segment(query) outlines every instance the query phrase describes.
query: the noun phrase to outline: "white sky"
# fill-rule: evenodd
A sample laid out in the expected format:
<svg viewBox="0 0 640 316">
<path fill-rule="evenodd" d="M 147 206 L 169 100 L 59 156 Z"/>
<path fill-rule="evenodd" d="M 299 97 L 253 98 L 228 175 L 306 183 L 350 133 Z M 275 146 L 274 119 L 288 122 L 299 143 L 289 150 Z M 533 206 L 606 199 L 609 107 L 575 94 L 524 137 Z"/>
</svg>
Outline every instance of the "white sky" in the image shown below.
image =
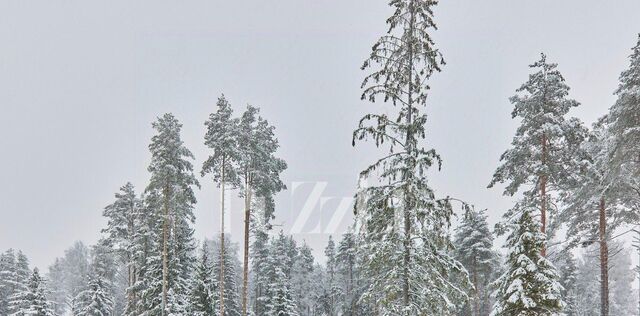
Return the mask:
<svg viewBox="0 0 640 316">
<path fill-rule="evenodd" d="M 132 181 L 140 192 L 147 183 L 148 143 L 152 134 L 151 121 L 170 110 L 184 123 L 183 138 L 196 157 L 197 172 L 208 153 L 203 143 L 204 121 L 214 109 L 216 98 L 224 92 L 238 112 L 248 103 L 261 107 L 263 115 L 276 126 L 281 145 L 280 156 L 290 164 L 283 178 L 289 186 L 298 181 L 327 182 L 323 197 L 352 197 L 359 170 L 378 155 L 370 146 L 351 147 L 351 132 L 362 114 L 375 108 L 359 100 L 361 80 L 365 74 L 358 69 L 377 37 L 387 30 L 384 21 L 391 12 L 385 1 L 360 0 L 196 1 L 22 1 L 0 0 L 0 221 L 0 251 L 10 247 L 23 249 L 35 264 L 44 268 L 76 240 L 94 243 L 105 223 L 101 216 L 102 208 L 112 201 L 114 192 L 127 181 Z M 493 1 L 443 1 L 435 10 L 439 30 L 433 34 L 448 64 L 433 79 L 429 106 L 428 141 L 444 158 L 444 169 L 433 177 L 432 184 L 440 195 L 451 195 L 488 209 L 493 222 L 514 200 L 501 196 L 501 189 L 485 189 L 500 157 L 510 142 L 517 123 L 510 119 L 511 106 L 507 100 L 527 77 L 529 65 L 544 51 L 558 64 L 581 107 L 573 113 L 588 123 L 608 111 L 619 74 L 628 64 L 627 58 L 640 30 L 640 2 L 635 0 L 603 1 L 588 0 Z M 198 194 L 196 234 L 198 238 L 218 233 L 217 189 L 205 178 Z M 278 222 L 289 228 L 313 186 L 307 184 L 278 195 Z M 312 220 L 323 218 L 323 230 L 338 201 L 330 199 L 322 210 L 315 207 Z M 315 246 L 318 256 L 328 235 L 316 233 L 296 236 Z M 232 204 L 232 232 L 238 237 L 240 203 Z M 341 222 L 340 231 L 349 224 L 349 217 Z M 304 227 L 310 231 L 315 222 Z"/>
</svg>

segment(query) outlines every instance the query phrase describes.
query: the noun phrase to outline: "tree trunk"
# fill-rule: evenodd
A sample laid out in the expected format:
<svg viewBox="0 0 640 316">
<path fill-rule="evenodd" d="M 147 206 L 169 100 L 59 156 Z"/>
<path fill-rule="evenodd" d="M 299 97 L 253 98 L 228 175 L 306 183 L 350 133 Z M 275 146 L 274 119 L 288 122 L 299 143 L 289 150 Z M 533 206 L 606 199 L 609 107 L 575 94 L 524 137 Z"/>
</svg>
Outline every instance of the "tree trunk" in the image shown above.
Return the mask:
<svg viewBox="0 0 640 316">
<path fill-rule="evenodd" d="M 479 310 L 479 303 L 480 299 L 479 295 L 480 295 L 478 284 L 477 273 L 477 262 L 475 257 L 474 255 L 473 262 L 473 284 L 476 292 L 476 296 L 473 303 L 474 307 L 474 315 L 478 316 L 480 315 Z"/>
<path fill-rule="evenodd" d="M 547 180 L 547 176 L 548 175 L 544 174 L 540 176 L 540 184 L 541 206 L 541 232 L 546 236 L 546 221 L 547 199 L 546 192 Z M 545 133 L 543 133 L 542 138 L 542 164 L 545 165 L 547 158 L 547 138 Z M 542 257 L 546 257 L 546 238 L 542 248 L 541 253 Z"/>
<path fill-rule="evenodd" d="M 410 209 L 412 207 L 412 201 L 407 197 L 405 197 L 404 226 L 404 254 L 403 289 L 403 300 L 405 306 L 409 306 L 410 302 L 409 291 L 410 291 L 409 280 L 409 275 L 411 236 L 411 220 Z M 409 43 L 409 51 L 408 74 L 409 81 L 408 88 L 408 98 L 407 125 L 411 126 L 412 120 L 413 88 L 412 74 L 413 72 L 413 54 L 412 43 Z M 409 9 L 411 13 L 409 25 L 410 29 L 410 40 L 412 40 L 413 36 L 415 21 L 415 8 L 413 7 L 414 3 L 411 1 Z M 408 127 L 405 145 L 410 153 L 413 149 L 413 138 L 412 129 Z"/>
<path fill-rule="evenodd" d="M 249 267 L 248 269 L 249 259 L 249 240 L 250 218 L 251 191 L 250 186 L 250 176 L 248 172 L 245 176 L 245 211 L 244 234 L 244 254 L 243 261 L 244 265 L 243 272 L 243 287 L 242 310 L 242 315 L 245 316 L 247 315 L 248 283 L 248 275 Z"/>
<path fill-rule="evenodd" d="M 168 245 L 169 215 L 168 196 L 169 190 L 166 186 L 164 189 L 164 204 L 164 211 L 163 228 L 162 232 L 163 236 L 162 264 L 163 265 L 162 276 L 162 315 L 166 315 L 168 285 Z"/>
<path fill-rule="evenodd" d="M 599 220 L 600 263 L 601 283 L 601 316 L 609 316 L 609 299 L 608 276 L 608 249 L 606 231 L 606 215 L 605 200 L 603 196 L 600 201 Z"/>
<path fill-rule="evenodd" d="M 224 253 L 225 249 L 224 242 L 224 232 L 225 228 L 224 223 L 224 218 L 225 206 L 224 202 L 225 194 L 225 158 L 224 155 L 222 160 L 221 175 L 221 226 L 220 249 L 220 287 L 220 316 L 225 316 L 224 289 L 225 285 L 224 278 Z"/>
</svg>

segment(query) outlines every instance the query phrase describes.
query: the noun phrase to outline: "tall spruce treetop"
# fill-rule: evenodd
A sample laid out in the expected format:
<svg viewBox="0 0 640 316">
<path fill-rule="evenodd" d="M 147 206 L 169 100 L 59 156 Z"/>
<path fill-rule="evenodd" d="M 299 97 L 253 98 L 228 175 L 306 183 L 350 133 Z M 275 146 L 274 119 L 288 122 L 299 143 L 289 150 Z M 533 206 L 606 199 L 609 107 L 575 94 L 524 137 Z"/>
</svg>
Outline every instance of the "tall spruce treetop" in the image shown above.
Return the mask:
<svg viewBox="0 0 640 316">
<path fill-rule="evenodd" d="M 448 199 L 436 199 L 434 192 L 427 183 L 426 170 L 435 163 L 440 165 L 440 159 L 433 149 L 427 150 L 420 145 L 420 140 L 425 138 L 425 125 L 427 117 L 420 109 L 426 107 L 428 86 L 427 80 L 444 62 L 429 33 L 436 28 L 433 18 L 433 8 L 438 1 L 426 0 L 391 0 L 390 5 L 396 10 L 388 20 L 389 30 L 374 44 L 370 57 L 363 63 L 362 70 L 373 69 L 362 83 L 363 92 L 362 98 L 374 102 L 379 96 L 386 102 L 390 102 L 397 110 L 395 114 L 368 114 L 363 117 L 353 135 L 353 141 L 372 139 L 378 147 L 388 144 L 391 152 L 361 172 L 361 178 L 374 180 L 378 185 L 361 188 L 357 194 L 362 203 L 357 203 L 355 210 L 358 230 L 362 237 L 362 254 L 366 259 L 363 263 L 364 269 L 372 284 L 363 295 L 364 300 L 378 305 L 381 315 L 424 315 L 435 310 L 452 313 L 458 300 L 464 300 L 465 296 L 450 274 L 464 273 L 464 268 L 444 250 L 450 246 L 448 230 L 452 209 Z"/>
<path fill-rule="evenodd" d="M 522 316 L 561 315 L 564 304 L 561 298 L 561 292 L 562 288 L 558 281 L 559 277 L 552 263 L 540 254 L 545 243 L 546 237 L 540 230 L 540 223 L 532 218 L 530 211 L 523 211 L 516 223 L 511 225 L 512 231 L 507 240 L 506 246 L 509 250 L 506 265 L 506 272 L 494 283 L 497 288 L 494 294 L 497 300 L 491 315 L 496 316 L 507 316 L 518 315 Z"/>
<path fill-rule="evenodd" d="M 549 193 L 560 188 L 575 166 L 574 155 L 584 136 L 584 129 L 580 121 L 574 118 L 569 119 L 565 118 L 570 109 L 579 105 L 577 101 L 567 98 L 570 89 L 561 73 L 557 69 L 557 64 L 548 62 L 545 55 L 541 53 L 541 59 L 529 66 L 537 71 L 529 75 L 529 80 L 516 90 L 518 94 L 509 99 L 513 105 L 512 118 L 519 118 L 521 123 L 512 141 L 512 148 L 503 153 L 500 159 L 502 163 L 495 172 L 488 187 L 492 187 L 497 183 L 507 183 L 504 194 L 512 196 L 524 187 L 525 201 L 529 204 L 522 207 L 515 207 L 504 215 L 508 218 L 517 217 L 519 210 L 539 204 L 542 215 L 542 230 L 545 231 L 546 211 L 553 204 L 549 197 Z"/>
<path fill-rule="evenodd" d="M 217 101 L 217 111 L 211 114 L 205 123 L 207 130 L 205 137 L 205 144 L 213 150 L 212 156 L 211 154 L 203 164 L 201 174 L 203 176 L 209 173 L 213 175 L 214 181 L 218 183 L 224 181 L 235 187 L 239 185 L 237 165 L 241 158 L 238 146 L 239 120 L 232 117 L 233 111 L 230 104 L 223 94 Z M 224 179 L 222 179 L 222 171 L 224 168 Z"/>
</svg>

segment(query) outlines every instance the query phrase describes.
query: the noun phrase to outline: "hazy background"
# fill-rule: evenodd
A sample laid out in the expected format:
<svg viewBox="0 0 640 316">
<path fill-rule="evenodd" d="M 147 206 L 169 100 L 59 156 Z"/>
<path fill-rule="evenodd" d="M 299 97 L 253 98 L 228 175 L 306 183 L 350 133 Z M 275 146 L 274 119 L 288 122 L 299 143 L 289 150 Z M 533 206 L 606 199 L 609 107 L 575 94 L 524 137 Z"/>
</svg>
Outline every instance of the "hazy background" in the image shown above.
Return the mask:
<svg viewBox="0 0 640 316">
<path fill-rule="evenodd" d="M 359 99 L 363 72 L 358 69 L 377 37 L 386 31 L 385 19 L 391 12 L 386 0 L 158 1 L 0 1 L 0 252 L 10 247 L 22 249 L 37 267 L 45 268 L 76 240 L 94 244 L 106 222 L 100 215 L 120 186 L 131 180 L 141 192 L 150 178 L 146 170 L 150 157 L 147 146 L 152 135 L 151 122 L 165 112 L 173 112 L 184 125 L 182 138 L 195 155 L 197 173 L 209 150 L 203 145 L 204 121 L 215 108 L 216 99 L 223 91 L 238 113 L 249 103 L 261 107 L 262 115 L 276 126 L 281 148 L 278 154 L 290 164 L 284 175 L 285 182 L 297 191 L 285 191 L 278 196 L 278 222 L 289 228 L 317 181 L 327 182 L 322 197 L 351 197 L 360 171 L 379 154 L 369 146 L 351 147 L 351 132 L 362 114 L 375 108 Z M 448 1 L 441 2 L 435 12 L 439 29 L 434 36 L 447 61 L 442 73 L 434 75 L 429 106 L 428 145 L 435 147 L 444 159 L 443 171 L 433 176 L 432 184 L 440 195 L 452 195 L 489 210 L 492 224 L 514 200 L 501 196 L 502 189 L 485 189 L 502 153 L 508 146 L 518 122 L 511 120 L 508 98 L 527 79 L 528 67 L 543 51 L 558 64 L 581 107 L 572 113 L 589 123 L 606 112 L 615 99 L 612 94 L 640 30 L 640 1 L 567 1 Z M 218 232 L 218 191 L 207 177 L 198 193 L 196 237 L 210 237 Z M 309 233 L 319 221 L 324 228 L 340 200 L 333 199 L 316 208 L 306 228 Z M 321 233 L 298 234 L 296 238 L 309 242 L 321 254 L 328 235 Z M 233 241 L 238 241 L 241 203 L 231 204 Z M 351 223 L 347 215 L 340 224 L 339 233 Z M 295 186 L 292 182 L 312 182 Z"/>
</svg>

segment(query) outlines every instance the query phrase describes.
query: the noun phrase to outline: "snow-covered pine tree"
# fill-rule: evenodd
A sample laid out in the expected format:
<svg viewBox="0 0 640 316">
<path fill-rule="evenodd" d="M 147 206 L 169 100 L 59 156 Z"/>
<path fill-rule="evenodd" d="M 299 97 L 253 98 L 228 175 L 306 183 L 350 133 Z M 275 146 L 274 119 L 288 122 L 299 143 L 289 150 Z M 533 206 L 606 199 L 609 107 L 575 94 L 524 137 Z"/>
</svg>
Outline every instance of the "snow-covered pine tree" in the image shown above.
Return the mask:
<svg viewBox="0 0 640 316">
<path fill-rule="evenodd" d="M 221 216 L 220 247 L 219 255 L 224 257 L 224 251 L 226 246 L 225 237 L 224 210 L 225 212 L 225 187 L 228 183 L 232 189 L 240 185 L 238 165 L 241 158 L 239 147 L 238 135 L 239 131 L 239 120 L 232 117 L 233 112 L 229 103 L 223 95 L 217 101 L 217 109 L 215 113 L 211 113 L 205 124 L 207 131 L 205 135 L 205 145 L 209 147 L 213 152 L 203 164 L 201 174 L 203 177 L 207 174 L 211 173 L 214 181 L 221 187 L 221 204 L 220 214 Z M 221 300 L 220 305 L 220 314 L 225 316 L 225 289 L 224 274 L 219 275 L 220 296 Z M 225 271 L 225 267 L 217 267 L 219 272 Z M 225 260 L 221 258 L 217 262 L 224 265 Z"/>
<path fill-rule="evenodd" d="M 45 294 L 45 290 L 46 286 L 43 280 L 40 276 L 37 268 L 34 268 L 33 272 L 28 279 L 26 288 L 22 289 L 13 296 L 11 302 L 11 316 L 52 316 L 54 315 L 49 302 Z"/>
<path fill-rule="evenodd" d="M 219 311 L 218 306 L 219 301 L 218 290 L 218 285 L 214 274 L 209 247 L 206 240 L 205 240 L 202 245 L 199 258 L 196 265 L 192 287 L 191 302 L 191 313 L 195 316 L 217 316 Z"/>
<path fill-rule="evenodd" d="M 191 226 L 195 220 L 193 212 L 193 207 L 196 202 L 193 187 L 200 185 L 193 174 L 193 167 L 191 162 L 193 155 L 184 145 L 180 135 L 182 126 L 172 114 L 166 113 L 151 125 L 158 133 L 152 137 L 149 147 L 152 156 L 148 170 L 151 174 L 151 179 L 145 191 L 148 193 L 153 191 L 157 193 L 157 199 L 150 200 L 152 209 L 160 215 L 161 221 L 161 229 L 162 290 L 161 315 L 186 315 L 186 307 L 182 304 L 187 301 L 189 293 L 189 281 L 192 268 L 192 253 L 194 249 L 193 230 Z M 169 306 L 170 301 L 175 303 Z"/>
<path fill-rule="evenodd" d="M 609 288 L 608 265 L 609 247 L 608 243 L 613 232 L 618 228 L 630 222 L 637 222 L 638 216 L 637 212 L 625 206 L 626 197 L 632 194 L 625 182 L 612 171 L 616 169 L 615 162 L 610 157 L 613 142 L 607 126 L 607 117 L 603 117 L 596 122 L 586 140 L 582 143 L 579 158 L 581 158 L 579 172 L 573 173 L 569 179 L 571 184 L 563 194 L 565 207 L 562 211 L 560 219 L 567 224 L 569 237 L 573 246 L 584 243 L 589 244 L 597 242 L 600 249 L 600 254 L 601 314 L 606 316 L 609 312 Z"/>
<path fill-rule="evenodd" d="M 617 99 L 615 104 L 611 107 L 608 115 L 609 131 L 612 143 L 611 146 L 612 173 L 626 181 L 635 191 L 632 197 L 636 206 L 640 205 L 640 180 L 637 179 L 640 172 L 640 53 L 640 35 L 639 33 L 637 45 L 633 47 L 630 59 L 630 64 L 629 68 L 621 73 L 619 86 L 615 92 Z"/>
<path fill-rule="evenodd" d="M 223 275 L 224 290 L 224 297 L 225 307 L 223 316 L 241 316 L 241 303 L 240 292 L 241 288 L 240 283 L 242 279 L 240 274 L 241 268 L 239 260 L 237 244 L 233 243 L 228 240 L 225 241 L 224 251 L 221 248 L 221 240 L 219 239 L 211 241 L 212 248 L 213 266 L 214 275 L 218 276 Z M 224 271 L 220 272 L 220 267 L 224 267 Z M 220 264 L 220 260 L 224 260 L 224 262 Z M 222 285 L 218 284 L 219 288 Z"/>
<path fill-rule="evenodd" d="M 541 54 L 541 58 L 529 67 L 536 70 L 522 86 L 516 90 L 517 94 L 509 99 L 514 106 L 511 117 L 520 119 L 520 124 L 512 141 L 512 147 L 503 153 L 500 159 L 502 163 L 496 170 L 488 187 L 492 187 L 498 183 L 506 183 L 505 195 L 512 196 L 521 191 L 528 198 L 522 201 L 528 204 L 521 207 L 514 207 L 505 214 L 505 218 L 513 218 L 518 216 L 517 212 L 523 208 L 539 207 L 541 218 L 541 231 L 546 234 L 547 220 L 547 213 L 552 205 L 557 205 L 554 194 L 563 185 L 562 180 L 570 176 L 575 167 L 575 154 L 584 136 L 584 129 L 581 122 L 575 118 L 565 118 L 570 109 L 580 105 L 577 101 L 567 98 L 570 89 L 561 73 L 557 70 L 557 64 L 548 62 L 545 54 Z M 546 256 L 546 244 L 542 249 L 543 256 Z"/>
<path fill-rule="evenodd" d="M 512 230 L 505 245 L 509 251 L 507 258 L 505 273 L 496 280 L 494 284 L 496 288 L 494 295 L 496 299 L 491 316 L 510 316 L 514 315 L 525 316 L 539 316 L 560 315 L 565 305 L 561 298 L 562 288 L 558 281 L 559 276 L 553 264 L 540 253 L 545 244 L 546 236 L 540 231 L 540 222 L 532 218 L 531 211 L 523 211 L 519 216 L 518 220 L 510 225 Z"/>
<path fill-rule="evenodd" d="M 132 309 L 136 304 L 136 292 L 132 290 L 136 280 L 137 273 L 136 258 L 139 248 L 135 241 L 136 237 L 136 232 L 139 228 L 142 202 L 137 196 L 135 192 L 134 187 L 129 181 L 115 194 L 115 201 L 104 209 L 103 216 L 108 219 L 107 228 L 103 230 L 107 235 L 110 241 L 114 246 L 122 262 L 126 265 L 127 275 L 127 305 L 126 310 Z"/>
<path fill-rule="evenodd" d="M 493 235 L 489 228 L 487 221 L 487 217 L 484 211 L 479 211 L 469 208 L 464 216 L 462 221 L 456 231 L 454 242 L 456 259 L 463 264 L 469 273 L 470 278 L 474 288 L 473 292 L 468 294 L 470 299 L 469 304 L 465 305 L 462 310 L 462 315 L 472 315 L 476 316 L 488 314 L 492 306 L 491 301 L 489 284 L 497 277 L 496 273 L 496 269 L 499 265 L 499 255 L 492 249 L 493 245 Z"/>
<path fill-rule="evenodd" d="M 246 316 L 248 303 L 249 252 L 249 243 L 252 213 L 251 208 L 254 194 L 258 194 L 263 197 L 272 195 L 286 188 L 280 177 L 280 173 L 287 168 L 285 161 L 274 156 L 279 146 L 274 134 L 275 127 L 269 125 L 267 121 L 258 115 L 260 109 L 249 105 L 241 117 L 239 124 L 238 144 L 240 145 L 239 177 L 243 185 L 240 194 L 244 199 L 245 205 L 243 260 L 242 315 Z"/>
</svg>

